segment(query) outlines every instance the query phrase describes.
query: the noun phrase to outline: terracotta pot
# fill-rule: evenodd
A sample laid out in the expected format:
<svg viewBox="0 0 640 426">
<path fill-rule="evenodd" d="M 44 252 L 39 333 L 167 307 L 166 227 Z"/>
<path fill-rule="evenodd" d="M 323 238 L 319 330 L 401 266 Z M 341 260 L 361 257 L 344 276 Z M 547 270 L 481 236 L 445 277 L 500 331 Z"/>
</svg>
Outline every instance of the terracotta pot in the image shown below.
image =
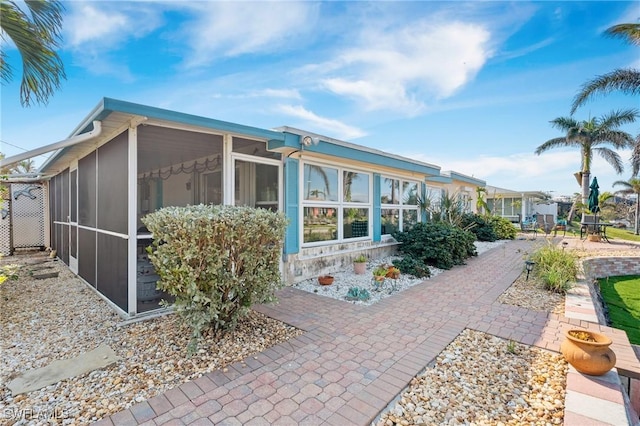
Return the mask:
<svg viewBox="0 0 640 426">
<path fill-rule="evenodd" d="M 366 262 L 355 262 L 353 263 L 354 267 L 354 273 L 357 274 L 364 274 L 366 271 Z"/>
<path fill-rule="evenodd" d="M 596 242 L 600 242 L 601 240 L 601 236 L 597 234 L 589 234 L 588 237 L 588 241 Z"/>
<path fill-rule="evenodd" d="M 319 284 L 322 285 L 330 285 L 333 283 L 334 279 L 334 277 L 329 275 L 324 275 L 326 276 L 322 276 L 318 277 Z"/>
<path fill-rule="evenodd" d="M 565 331 L 565 339 L 561 345 L 561 352 L 566 360 L 578 371 L 582 373 L 596 376 L 603 375 L 613 368 L 616 362 L 616 358 L 615 354 L 609 347 L 612 342 L 610 338 L 601 333 L 576 329 Z M 591 342 L 579 339 L 569 334 L 572 332 L 584 332 L 591 336 L 595 341 Z"/>
</svg>

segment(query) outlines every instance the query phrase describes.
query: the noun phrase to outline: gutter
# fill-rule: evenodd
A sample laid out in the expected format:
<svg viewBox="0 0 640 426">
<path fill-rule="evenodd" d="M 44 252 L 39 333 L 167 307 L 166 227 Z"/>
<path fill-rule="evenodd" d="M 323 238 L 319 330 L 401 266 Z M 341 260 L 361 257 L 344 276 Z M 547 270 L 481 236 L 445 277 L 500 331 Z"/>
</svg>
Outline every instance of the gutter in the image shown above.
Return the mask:
<svg viewBox="0 0 640 426">
<path fill-rule="evenodd" d="M 4 167 L 12 165 L 21 161 L 57 150 L 83 142 L 99 136 L 102 132 L 102 125 L 101 121 L 95 120 L 93 123 L 93 130 L 79 135 L 75 136 L 29 151 L 0 160 L 0 167 Z"/>
</svg>

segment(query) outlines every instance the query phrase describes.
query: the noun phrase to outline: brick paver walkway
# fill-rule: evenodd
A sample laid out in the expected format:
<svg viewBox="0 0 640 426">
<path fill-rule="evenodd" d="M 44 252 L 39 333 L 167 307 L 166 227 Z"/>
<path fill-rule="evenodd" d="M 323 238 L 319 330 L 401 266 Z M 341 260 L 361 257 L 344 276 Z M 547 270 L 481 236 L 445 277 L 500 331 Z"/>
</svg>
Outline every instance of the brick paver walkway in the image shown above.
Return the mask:
<svg viewBox="0 0 640 426">
<path fill-rule="evenodd" d="M 561 339 L 561 328 L 577 321 L 498 303 L 496 299 L 522 272 L 525 256 L 541 241 L 515 240 L 469 260 L 467 264 L 453 269 L 371 306 L 359 306 L 290 288 L 281 290 L 278 305 L 258 306 L 258 311 L 304 330 L 304 334 L 231 366 L 225 371 L 216 371 L 98 422 L 105 425 L 316 425 L 368 425 L 464 328 L 471 328 L 528 344 L 532 344 L 558 351 Z"/>
</svg>

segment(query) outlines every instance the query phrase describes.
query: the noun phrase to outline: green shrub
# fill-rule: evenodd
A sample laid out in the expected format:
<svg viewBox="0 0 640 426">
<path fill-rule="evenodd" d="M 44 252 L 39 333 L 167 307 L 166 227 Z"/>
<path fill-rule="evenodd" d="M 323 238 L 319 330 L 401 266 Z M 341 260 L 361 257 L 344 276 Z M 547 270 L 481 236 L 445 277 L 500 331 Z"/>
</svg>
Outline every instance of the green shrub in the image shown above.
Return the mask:
<svg viewBox="0 0 640 426">
<path fill-rule="evenodd" d="M 474 243 L 475 235 L 456 226 L 444 222 L 432 223 L 419 222 L 406 232 L 395 233 L 394 236 L 401 244 L 399 248 L 400 253 L 410 256 L 426 265 L 431 265 L 441 269 L 450 269 L 454 266 L 463 264 L 466 259 L 477 254 Z"/>
<path fill-rule="evenodd" d="M 246 315 L 253 304 L 275 301 L 275 291 L 282 286 L 279 264 L 285 229 L 287 221 L 283 214 L 246 207 L 200 205 L 183 207 L 167 207 L 146 216 L 142 220 L 154 237 L 154 243 L 149 249 L 150 257 L 160 278 L 157 287 L 175 297 L 174 308 L 192 330 L 192 338 L 189 347 L 190 354 L 195 350 L 204 330 L 210 328 L 216 335 L 234 328 L 240 318 Z"/>
<path fill-rule="evenodd" d="M 364 302 L 369 300 L 371 296 L 368 290 L 360 287 L 350 287 L 348 290 L 347 295 L 345 295 L 345 299 L 349 301 L 362 301 Z"/>
<path fill-rule="evenodd" d="M 392 261 L 393 265 L 399 269 L 403 273 L 412 275 L 419 278 L 428 278 L 431 274 L 430 270 L 426 264 L 420 260 L 408 254 L 401 259 Z"/>
<path fill-rule="evenodd" d="M 517 234 L 517 230 L 514 224 L 508 219 L 503 217 L 497 216 L 490 216 L 488 219 L 488 223 L 491 225 L 496 235 L 498 240 L 515 239 Z"/>
<path fill-rule="evenodd" d="M 564 293 L 572 286 L 576 279 L 578 271 L 577 262 L 577 256 L 571 252 L 562 249 L 553 245 L 549 244 L 535 251 L 532 256 L 532 260 L 536 263 L 533 270 L 535 275 L 541 279 L 546 289 L 557 292 Z"/>
<path fill-rule="evenodd" d="M 492 242 L 498 239 L 493 227 L 485 218 L 484 216 L 472 213 L 466 213 L 462 215 L 461 228 L 465 229 L 473 233 L 478 241 L 485 241 Z"/>
</svg>

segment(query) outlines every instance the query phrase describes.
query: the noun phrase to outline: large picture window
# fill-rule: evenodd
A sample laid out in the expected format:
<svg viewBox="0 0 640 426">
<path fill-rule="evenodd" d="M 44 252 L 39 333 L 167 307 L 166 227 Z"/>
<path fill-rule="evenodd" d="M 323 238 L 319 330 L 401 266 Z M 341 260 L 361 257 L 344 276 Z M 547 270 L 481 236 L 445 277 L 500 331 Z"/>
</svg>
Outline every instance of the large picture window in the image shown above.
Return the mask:
<svg viewBox="0 0 640 426">
<path fill-rule="evenodd" d="M 381 235 L 389 235 L 399 231 L 406 231 L 419 220 L 419 213 L 418 203 L 420 186 L 418 182 L 389 177 L 381 177 L 381 193 L 380 197 L 381 207 Z"/>
<path fill-rule="evenodd" d="M 303 169 L 303 243 L 312 243 L 363 238 L 367 238 L 371 235 L 369 230 L 371 206 L 371 175 L 367 173 L 351 170 L 315 164 L 305 163 Z"/>
</svg>

